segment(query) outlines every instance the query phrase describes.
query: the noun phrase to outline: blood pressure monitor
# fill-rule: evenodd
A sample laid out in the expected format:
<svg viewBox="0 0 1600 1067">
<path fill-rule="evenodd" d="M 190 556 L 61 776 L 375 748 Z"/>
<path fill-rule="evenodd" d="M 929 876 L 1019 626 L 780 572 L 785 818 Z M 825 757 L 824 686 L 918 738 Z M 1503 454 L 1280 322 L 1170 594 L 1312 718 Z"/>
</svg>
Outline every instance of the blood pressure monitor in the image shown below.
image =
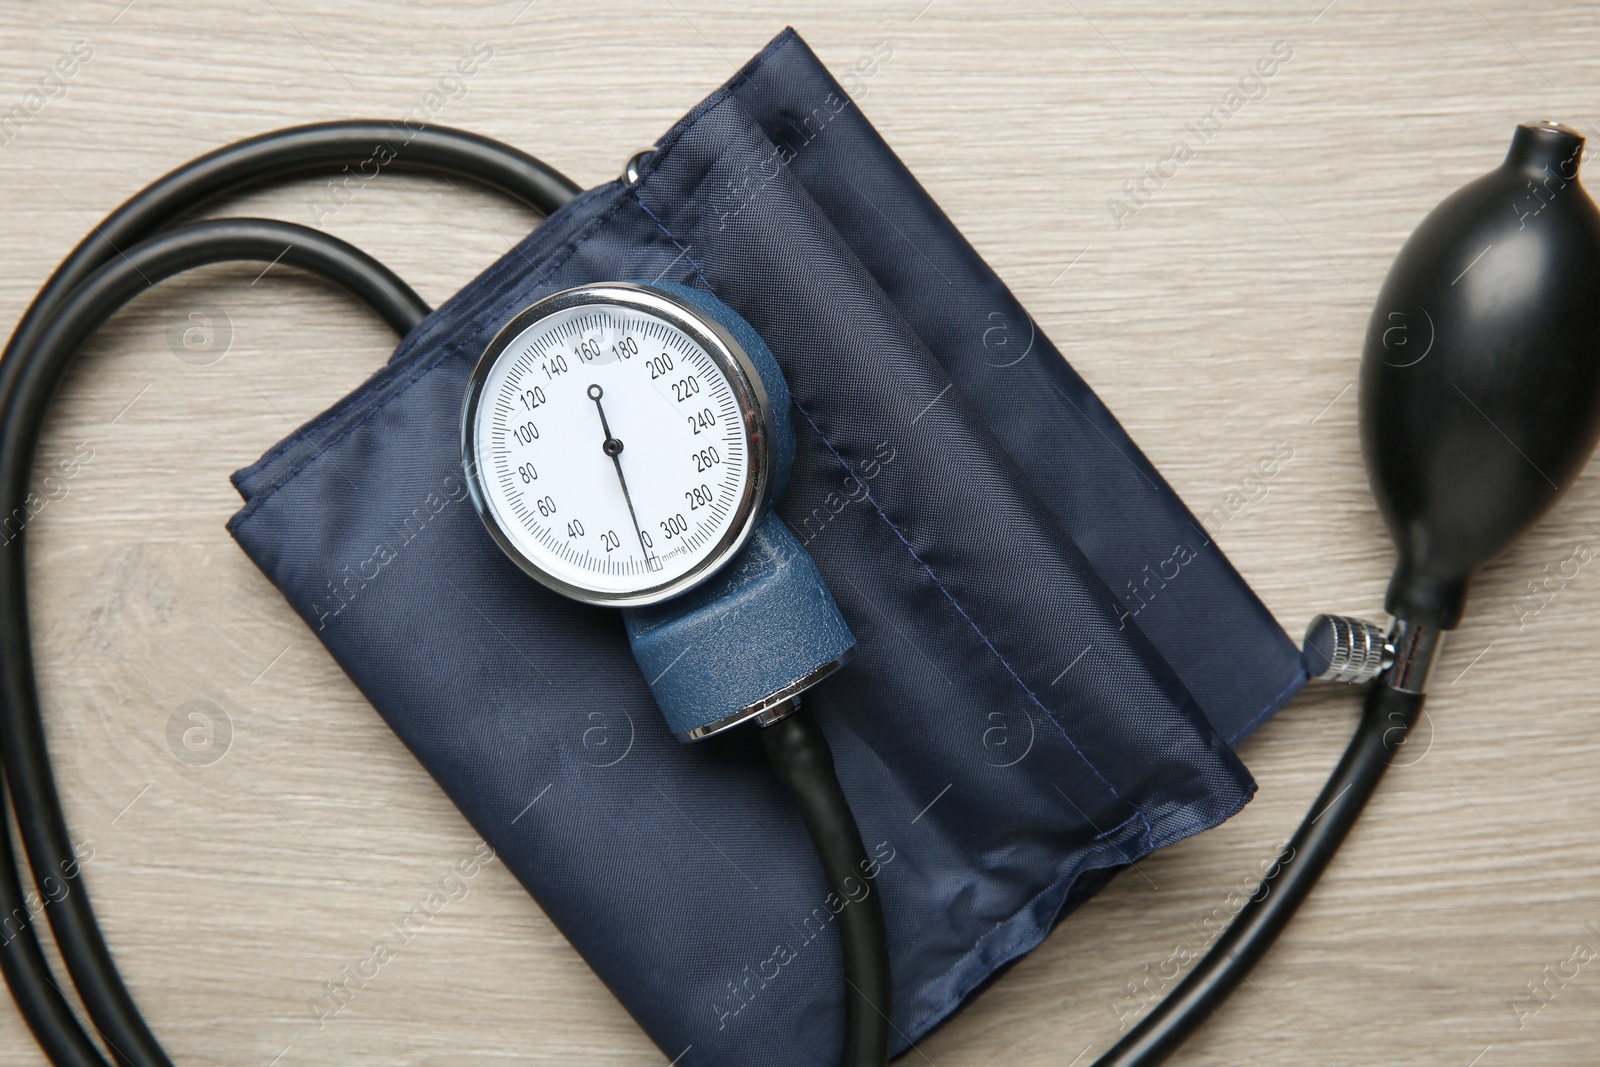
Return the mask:
<svg viewBox="0 0 1600 1067">
<path fill-rule="evenodd" d="M 787 383 L 763 339 L 732 309 L 707 293 L 679 285 L 613 282 L 577 287 L 544 298 L 509 319 L 486 348 L 468 384 L 462 415 L 462 455 L 472 500 L 488 531 L 507 556 L 528 575 L 557 593 L 590 604 L 622 608 L 635 655 L 675 734 L 694 741 L 751 718 L 769 723 L 796 706 L 794 697 L 847 663 L 855 643 L 812 560 L 772 509 L 786 483 L 795 448 Z"/>
</svg>

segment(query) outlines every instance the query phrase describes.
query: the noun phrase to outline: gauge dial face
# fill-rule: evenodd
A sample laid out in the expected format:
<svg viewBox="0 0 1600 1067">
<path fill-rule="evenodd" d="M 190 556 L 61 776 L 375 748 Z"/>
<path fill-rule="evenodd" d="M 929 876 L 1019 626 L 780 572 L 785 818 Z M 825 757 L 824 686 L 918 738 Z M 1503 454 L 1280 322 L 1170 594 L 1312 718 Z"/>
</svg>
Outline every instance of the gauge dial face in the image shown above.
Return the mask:
<svg viewBox="0 0 1600 1067">
<path fill-rule="evenodd" d="M 765 478 L 764 393 L 747 357 L 728 334 L 700 312 L 655 290 L 618 284 L 567 291 L 534 305 L 511 322 L 484 354 L 468 394 L 463 426 L 464 455 L 479 512 L 500 544 L 523 569 L 556 590 L 585 602 L 621 605 L 655 603 L 697 585 L 733 556 L 748 538 Z"/>
</svg>

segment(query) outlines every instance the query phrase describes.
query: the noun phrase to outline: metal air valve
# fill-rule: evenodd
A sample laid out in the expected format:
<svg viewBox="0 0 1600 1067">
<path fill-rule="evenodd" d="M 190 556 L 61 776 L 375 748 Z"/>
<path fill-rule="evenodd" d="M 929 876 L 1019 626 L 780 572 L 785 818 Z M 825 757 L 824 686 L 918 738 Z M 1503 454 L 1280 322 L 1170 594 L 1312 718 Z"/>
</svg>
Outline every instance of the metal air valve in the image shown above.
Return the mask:
<svg viewBox="0 0 1600 1067">
<path fill-rule="evenodd" d="M 1394 662 L 1395 647 L 1388 639 L 1382 626 L 1369 620 L 1341 615 L 1319 614 L 1312 619 L 1305 633 L 1302 652 L 1307 672 L 1313 679 L 1348 684 L 1363 684 L 1373 680 Z"/>
<path fill-rule="evenodd" d="M 1302 648 L 1302 656 L 1307 671 L 1312 679 L 1348 684 L 1364 684 L 1378 679 L 1391 688 L 1410 693 L 1424 692 L 1436 658 L 1444 642 L 1445 630 L 1397 619 L 1387 633 L 1379 624 L 1355 617 L 1322 614 L 1315 617 L 1308 626 Z"/>
</svg>

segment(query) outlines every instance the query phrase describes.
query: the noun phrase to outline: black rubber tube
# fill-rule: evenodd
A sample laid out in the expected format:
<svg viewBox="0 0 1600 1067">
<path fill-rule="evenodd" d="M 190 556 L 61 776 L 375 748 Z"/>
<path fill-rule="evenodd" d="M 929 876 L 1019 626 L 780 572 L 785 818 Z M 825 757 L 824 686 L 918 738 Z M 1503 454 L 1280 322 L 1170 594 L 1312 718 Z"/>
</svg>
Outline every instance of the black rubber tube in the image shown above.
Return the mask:
<svg viewBox="0 0 1600 1067">
<path fill-rule="evenodd" d="M 1221 938 L 1168 996 L 1097 1062 L 1094 1067 L 1153 1067 L 1164 1062 L 1221 1004 L 1264 955 L 1304 901 L 1350 831 L 1421 712 L 1425 697 L 1399 691 L 1376 681 L 1368 689 L 1361 721 L 1341 760 L 1294 836 Z"/>
<path fill-rule="evenodd" d="M 0 788 L 0 939 L 0 970 L 20 1012 L 50 1062 L 58 1067 L 105 1067 L 105 1060 L 85 1033 L 56 984 L 32 926 L 33 916 L 28 908 L 19 879 L 7 820 L 4 790 Z"/>
<path fill-rule="evenodd" d="M 179 218 L 224 196 L 284 179 L 329 173 L 360 181 L 388 169 L 440 174 L 471 181 L 503 192 L 548 215 L 580 191 L 574 183 L 533 156 L 479 135 L 443 127 L 422 127 L 386 120 L 356 120 L 313 124 L 271 132 L 209 153 L 167 174 L 112 212 L 83 240 L 49 278 L 18 323 L 0 361 L 0 409 L 7 403 L 16 375 L 31 362 L 32 347 L 57 307 L 97 268 Z M 0 947 L 0 967 L 13 990 L 22 988 L 17 1004 L 54 1063 L 76 1066 L 104 1063 L 74 1018 L 46 966 L 31 923 L 14 920 L 15 934 Z M 20 915 L 21 887 L 13 873 L 0 876 L 0 902 L 7 916 Z M 0 825 L 4 820 L 8 790 L 0 790 Z"/>
<path fill-rule="evenodd" d="M 351 120 L 306 125 L 269 132 L 205 154 L 163 176 L 120 206 L 87 235 L 49 278 L 19 322 L 0 362 L 0 376 L 15 354 L 31 345 L 49 312 L 97 267 L 184 215 L 222 197 L 284 179 L 326 173 L 345 174 L 358 182 L 389 170 L 440 174 L 471 181 L 499 190 L 548 215 L 581 191 L 569 179 L 533 156 L 486 137 L 446 127 L 412 127 L 398 121 Z"/>
<path fill-rule="evenodd" d="M 346 289 L 376 311 L 398 333 L 405 334 L 430 311 L 427 306 L 399 277 L 351 245 L 315 230 L 269 219 L 218 219 L 165 231 L 113 257 L 86 278 L 48 317 L 24 361 L 7 377 L 0 410 L 0 515 L 28 514 L 26 503 L 37 444 L 53 394 L 85 339 L 118 309 L 156 282 L 193 268 L 213 263 L 248 260 L 310 271 Z M 154 1038 L 122 981 L 99 928 L 79 871 L 52 774 L 34 675 L 26 595 L 24 526 L 0 551 L 0 751 L 21 834 L 36 882 L 42 875 L 58 879 L 62 890 L 48 894 L 45 908 L 60 951 L 91 1019 L 119 1062 L 134 1067 L 169 1067 L 170 1061 Z M 38 983 L 49 971 L 33 965 L 38 943 L 19 937 L 7 944 L 7 978 L 32 1028 L 51 1030 L 43 1046 L 65 1050 L 58 1063 L 102 1063 L 80 1057 L 87 1039 L 79 1028 L 59 1026 L 63 1008 Z"/>
<path fill-rule="evenodd" d="M 845 981 L 845 1029 L 841 1067 L 881 1067 L 887 1060 L 892 1022 L 892 985 L 886 931 L 880 899 L 868 872 L 872 870 L 855 819 L 839 784 L 829 746 L 820 728 L 806 711 L 799 710 L 760 732 L 769 762 L 794 797 L 823 868 L 827 885 L 840 904 L 837 912 Z"/>
</svg>

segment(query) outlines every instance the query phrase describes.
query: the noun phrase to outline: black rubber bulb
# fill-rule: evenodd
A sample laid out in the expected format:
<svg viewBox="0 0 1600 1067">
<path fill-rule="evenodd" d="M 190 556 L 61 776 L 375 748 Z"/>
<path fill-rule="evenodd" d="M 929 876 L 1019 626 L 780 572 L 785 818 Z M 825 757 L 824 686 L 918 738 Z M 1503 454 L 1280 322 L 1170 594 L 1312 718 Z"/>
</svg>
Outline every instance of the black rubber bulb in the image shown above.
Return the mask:
<svg viewBox="0 0 1600 1067">
<path fill-rule="evenodd" d="M 1600 434 L 1600 213 L 1578 181 L 1584 138 L 1560 123 L 1521 124 L 1503 165 L 1457 191 L 1431 212 L 1406 242 L 1386 278 L 1367 330 L 1360 383 L 1361 440 L 1372 486 L 1400 555 L 1385 605 L 1392 616 L 1422 625 L 1451 629 L 1459 622 L 1472 573 L 1522 535 L 1576 479 Z"/>
</svg>

